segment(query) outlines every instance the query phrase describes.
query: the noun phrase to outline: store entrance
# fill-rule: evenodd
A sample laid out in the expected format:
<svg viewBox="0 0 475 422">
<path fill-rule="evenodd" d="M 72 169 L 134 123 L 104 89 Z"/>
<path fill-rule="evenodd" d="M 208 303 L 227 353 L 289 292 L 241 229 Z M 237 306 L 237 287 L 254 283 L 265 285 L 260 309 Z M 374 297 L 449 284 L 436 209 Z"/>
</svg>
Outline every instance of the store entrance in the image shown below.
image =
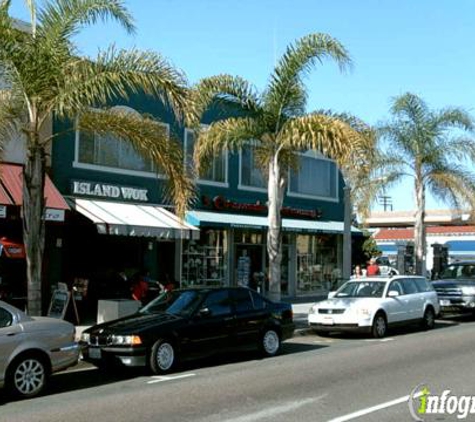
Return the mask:
<svg viewBox="0 0 475 422">
<path fill-rule="evenodd" d="M 265 262 L 264 245 L 247 244 L 237 244 L 235 248 L 235 279 L 237 285 L 249 287 L 253 289 L 262 291 L 265 287 Z"/>
</svg>

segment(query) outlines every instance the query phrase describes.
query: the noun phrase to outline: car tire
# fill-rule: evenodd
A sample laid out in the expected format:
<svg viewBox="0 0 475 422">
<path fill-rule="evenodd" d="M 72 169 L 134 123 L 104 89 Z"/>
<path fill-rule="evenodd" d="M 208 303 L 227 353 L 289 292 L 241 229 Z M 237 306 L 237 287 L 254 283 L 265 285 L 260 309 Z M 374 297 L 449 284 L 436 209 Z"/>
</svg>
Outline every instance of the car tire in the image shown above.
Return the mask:
<svg viewBox="0 0 475 422">
<path fill-rule="evenodd" d="M 382 312 L 378 312 L 375 316 L 373 322 L 371 333 L 374 338 L 381 338 L 385 337 L 387 330 L 387 321 L 385 316 Z"/>
<path fill-rule="evenodd" d="M 422 322 L 422 328 L 426 330 L 429 330 L 434 328 L 435 322 L 435 313 L 432 307 L 429 307 L 425 310 Z"/>
<path fill-rule="evenodd" d="M 26 398 L 30 398 L 38 395 L 43 391 L 47 384 L 49 376 L 49 370 L 45 358 L 36 354 L 25 354 L 14 360 L 10 366 L 7 373 L 7 385 L 9 390 L 15 397 Z"/>
<path fill-rule="evenodd" d="M 262 352 L 264 356 L 269 357 L 275 356 L 279 353 L 281 345 L 280 335 L 276 330 L 272 328 L 267 328 L 264 332 L 261 337 L 261 342 L 260 347 Z"/>
<path fill-rule="evenodd" d="M 177 359 L 177 353 L 175 347 L 173 343 L 167 340 L 161 339 L 156 342 L 153 346 L 151 350 L 150 357 L 150 368 L 154 374 L 162 374 L 170 372 L 176 365 Z"/>
</svg>

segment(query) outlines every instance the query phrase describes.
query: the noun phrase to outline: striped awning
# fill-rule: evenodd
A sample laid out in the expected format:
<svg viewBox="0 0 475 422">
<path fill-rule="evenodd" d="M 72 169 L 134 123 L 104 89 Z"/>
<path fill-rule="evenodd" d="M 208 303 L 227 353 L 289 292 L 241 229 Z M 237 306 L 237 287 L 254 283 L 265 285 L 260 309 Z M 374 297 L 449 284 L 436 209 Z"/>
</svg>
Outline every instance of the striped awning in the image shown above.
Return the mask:
<svg viewBox="0 0 475 422">
<path fill-rule="evenodd" d="M 99 234 L 118 235 L 152 237 L 166 239 L 182 238 L 184 239 L 199 238 L 199 229 L 187 223 L 171 212 L 160 206 L 91 200 L 74 198 L 68 198 L 72 208 L 86 217 L 96 225 Z"/>
</svg>

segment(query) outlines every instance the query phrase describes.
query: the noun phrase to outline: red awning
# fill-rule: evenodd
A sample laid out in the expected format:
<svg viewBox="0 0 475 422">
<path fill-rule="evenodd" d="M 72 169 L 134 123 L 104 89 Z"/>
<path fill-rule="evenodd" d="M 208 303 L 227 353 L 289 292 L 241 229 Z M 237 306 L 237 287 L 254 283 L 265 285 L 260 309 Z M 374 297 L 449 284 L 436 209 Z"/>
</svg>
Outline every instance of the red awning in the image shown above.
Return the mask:
<svg viewBox="0 0 475 422">
<path fill-rule="evenodd" d="M 13 241 L 3 236 L 0 240 L 0 247 L 1 249 L 0 254 L 4 254 L 6 257 L 16 259 L 23 259 L 26 257 L 24 245 L 20 243 Z"/>
<path fill-rule="evenodd" d="M 13 201 L 12 200 L 5 189 L 1 183 L 0 186 L 0 205 L 13 205 Z"/>
<path fill-rule="evenodd" d="M 21 206 L 23 202 L 23 183 L 22 174 L 23 166 L 14 164 L 0 164 L 0 178 L 2 185 L 0 185 L 0 204 L 10 205 L 11 204 Z M 46 201 L 46 208 L 49 208 L 63 210 L 69 210 L 69 207 L 64 199 L 52 182 L 48 175 L 46 175 L 44 193 Z M 3 191 L 5 197 L 1 196 Z M 1 202 L 8 200 L 10 202 Z"/>
</svg>

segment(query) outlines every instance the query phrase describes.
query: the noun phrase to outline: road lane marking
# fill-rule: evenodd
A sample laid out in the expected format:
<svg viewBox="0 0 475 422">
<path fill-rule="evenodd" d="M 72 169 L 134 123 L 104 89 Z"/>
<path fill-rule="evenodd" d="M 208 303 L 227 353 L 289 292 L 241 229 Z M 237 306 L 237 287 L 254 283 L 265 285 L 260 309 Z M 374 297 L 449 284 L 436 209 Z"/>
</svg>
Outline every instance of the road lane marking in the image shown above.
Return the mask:
<svg viewBox="0 0 475 422">
<path fill-rule="evenodd" d="M 394 338 L 384 338 L 382 339 L 367 339 L 364 341 L 369 342 L 385 342 L 394 341 Z"/>
<path fill-rule="evenodd" d="M 197 374 L 191 373 L 189 374 L 185 374 L 174 376 L 155 376 L 151 377 L 154 378 L 146 383 L 148 384 L 151 384 L 168 381 L 195 376 Z"/>
<path fill-rule="evenodd" d="M 274 417 L 281 414 L 289 412 L 294 411 L 299 408 L 309 404 L 320 400 L 327 396 L 327 394 L 314 398 L 310 398 L 298 401 L 293 401 L 286 404 L 268 408 L 260 411 L 236 417 L 235 418 L 223 419 L 220 418 L 221 421 L 226 422 L 252 422 L 257 421 L 261 419 L 266 419 Z"/>
<path fill-rule="evenodd" d="M 363 409 L 353 413 L 336 418 L 327 422 L 344 422 L 364 416 L 381 410 L 401 404 L 405 402 L 408 402 L 411 397 L 408 395 L 403 397 L 390 401 L 371 407 Z M 413 394 L 412 398 L 417 398 L 421 396 L 423 392 L 420 392 L 414 395 Z"/>
</svg>

